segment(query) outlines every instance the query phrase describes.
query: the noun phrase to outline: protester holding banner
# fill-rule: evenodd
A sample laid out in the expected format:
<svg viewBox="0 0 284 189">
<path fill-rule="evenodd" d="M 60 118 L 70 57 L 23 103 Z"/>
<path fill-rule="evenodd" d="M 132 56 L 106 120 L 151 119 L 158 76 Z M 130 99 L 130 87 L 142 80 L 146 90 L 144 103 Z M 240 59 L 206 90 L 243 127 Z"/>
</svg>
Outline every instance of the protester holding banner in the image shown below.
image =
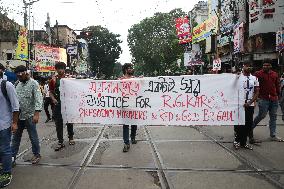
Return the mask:
<svg viewBox="0 0 284 189">
<path fill-rule="evenodd" d="M 134 78 L 133 73 L 134 75 L 134 71 L 133 66 L 131 63 L 125 63 L 122 67 L 123 76 L 120 78 L 121 80 L 126 79 Z M 129 125 L 124 124 L 123 127 L 123 137 L 124 143 L 123 152 L 128 152 L 130 148 L 129 135 Z M 136 144 L 137 142 L 135 138 L 136 137 L 137 125 L 131 125 L 131 142 L 132 144 Z"/>
<path fill-rule="evenodd" d="M 54 112 L 54 116 L 56 128 L 58 143 L 57 148 L 56 146 L 55 151 L 58 151 L 65 147 L 63 137 L 63 126 L 64 128 L 61 107 L 60 90 L 59 90 L 61 78 L 65 78 L 66 76 L 65 75 L 66 65 L 64 62 L 60 62 L 56 64 L 55 63 L 55 67 L 57 74 L 49 83 L 49 86 L 50 96 L 52 100 L 55 105 Z M 73 137 L 74 134 L 73 129 L 73 124 L 69 123 L 67 125 L 67 129 L 69 141 L 69 145 L 74 145 L 75 143 Z"/>
<path fill-rule="evenodd" d="M 19 82 L 16 87 L 16 91 L 19 99 L 20 107 L 20 113 L 18 125 L 18 129 L 14 135 L 12 142 L 12 147 L 13 157 L 15 158 L 18 152 L 20 144 L 23 131 L 26 127 L 32 144 L 32 151 L 34 155 L 31 160 L 32 164 L 36 164 L 41 160 L 39 140 L 37 131 L 36 126 L 39 120 L 39 115 L 42 109 L 43 100 L 42 96 L 38 82 L 31 78 L 27 69 L 25 66 L 21 65 L 21 66 L 16 67 L 15 72 L 18 78 Z"/>
<path fill-rule="evenodd" d="M 277 73 L 271 70 L 272 65 L 271 64 L 271 60 L 267 59 L 265 59 L 263 63 L 263 69 L 255 73 L 255 75 L 258 79 L 260 84 L 259 101 L 258 100 L 259 111 L 258 115 L 255 118 L 253 124 L 253 128 L 255 128 L 260 121 L 266 117 L 268 110 L 270 119 L 269 121 L 270 135 L 270 139 L 273 141 L 283 142 L 284 140 L 283 140 L 277 136 L 276 135 L 276 124 L 277 116 L 278 102 L 280 94 L 280 87 L 279 78 Z M 255 143 L 256 141 L 253 136 L 253 132 L 251 132 L 249 138 L 250 136 L 250 143 Z"/>
<path fill-rule="evenodd" d="M 244 90 L 244 104 L 243 106 L 245 110 L 245 125 L 235 125 L 234 129 L 235 131 L 235 138 L 234 145 L 235 149 L 239 149 L 241 147 L 252 150 L 252 147 L 248 144 L 247 143 L 247 138 L 252 129 L 253 119 L 254 110 L 255 102 L 258 96 L 259 92 L 259 83 L 256 77 L 251 75 L 251 71 L 250 62 L 245 62 L 243 68 L 241 75 L 239 77 L 240 84 L 241 86 Z"/>
</svg>

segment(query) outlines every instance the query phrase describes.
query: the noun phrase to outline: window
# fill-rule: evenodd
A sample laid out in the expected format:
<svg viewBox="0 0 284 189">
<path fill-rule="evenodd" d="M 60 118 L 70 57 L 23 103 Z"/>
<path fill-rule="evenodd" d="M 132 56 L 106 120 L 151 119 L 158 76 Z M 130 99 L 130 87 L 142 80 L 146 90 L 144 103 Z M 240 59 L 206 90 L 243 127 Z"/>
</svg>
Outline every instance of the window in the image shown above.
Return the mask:
<svg viewBox="0 0 284 189">
<path fill-rule="evenodd" d="M 7 60 L 12 60 L 13 56 L 13 54 L 11 53 L 6 53 Z"/>
</svg>

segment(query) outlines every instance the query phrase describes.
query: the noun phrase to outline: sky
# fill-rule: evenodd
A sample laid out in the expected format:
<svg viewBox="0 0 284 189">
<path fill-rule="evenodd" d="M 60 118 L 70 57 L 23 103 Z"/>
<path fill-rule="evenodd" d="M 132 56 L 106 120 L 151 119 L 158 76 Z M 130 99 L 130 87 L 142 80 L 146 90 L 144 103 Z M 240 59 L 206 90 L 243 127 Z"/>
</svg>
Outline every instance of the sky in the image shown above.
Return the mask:
<svg viewBox="0 0 284 189">
<path fill-rule="evenodd" d="M 176 8 L 181 8 L 185 12 L 190 11 L 199 0 L 40 0 L 31 6 L 31 16 L 34 16 L 34 29 L 45 29 L 44 25 L 47 18 L 47 13 L 49 13 L 51 22 L 51 26 L 55 25 L 56 19 L 60 25 L 68 25 L 71 29 L 78 30 L 93 25 L 101 25 L 116 34 L 120 34 L 122 42 L 121 46 L 123 51 L 118 61 L 122 63 L 131 62 L 131 57 L 127 43 L 127 39 L 128 29 L 133 25 L 138 23 L 145 18 L 153 16 L 157 12 L 168 12 Z M 3 6 L 10 9 L 8 16 L 23 26 L 23 0 L 0 0 Z M 31 17 L 31 28 L 33 28 L 33 23 Z M 26 2 L 30 2 L 30 0 L 26 0 Z"/>
</svg>

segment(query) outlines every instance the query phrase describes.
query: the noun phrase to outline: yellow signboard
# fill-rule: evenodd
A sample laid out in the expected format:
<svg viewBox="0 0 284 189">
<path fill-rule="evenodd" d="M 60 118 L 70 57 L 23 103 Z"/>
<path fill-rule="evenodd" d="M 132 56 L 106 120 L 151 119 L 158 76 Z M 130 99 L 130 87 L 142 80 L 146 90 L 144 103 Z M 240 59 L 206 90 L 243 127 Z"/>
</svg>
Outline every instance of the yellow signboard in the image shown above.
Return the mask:
<svg viewBox="0 0 284 189">
<path fill-rule="evenodd" d="M 216 15 L 214 15 L 206 20 L 202 23 L 193 28 L 193 33 L 192 42 L 195 43 L 203 40 L 210 36 L 211 36 L 211 34 L 217 31 L 218 21 L 218 19 Z"/>
<path fill-rule="evenodd" d="M 18 40 L 18 44 L 17 45 L 15 59 L 22 60 L 28 60 L 28 43 L 27 39 L 28 31 L 25 27 L 21 27 Z"/>
</svg>

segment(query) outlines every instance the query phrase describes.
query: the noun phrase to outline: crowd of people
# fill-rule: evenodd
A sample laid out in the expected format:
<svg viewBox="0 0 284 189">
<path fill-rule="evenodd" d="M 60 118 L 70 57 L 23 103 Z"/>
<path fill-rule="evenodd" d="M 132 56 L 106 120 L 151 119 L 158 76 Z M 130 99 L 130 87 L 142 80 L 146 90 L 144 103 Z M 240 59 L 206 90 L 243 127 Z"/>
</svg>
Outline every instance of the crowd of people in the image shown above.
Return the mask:
<svg viewBox="0 0 284 189">
<path fill-rule="evenodd" d="M 0 100 L 1 107 L 0 110 L 0 161 L 2 165 L 0 175 L 0 188 L 4 187 L 9 185 L 12 179 L 12 175 L 11 173 L 12 167 L 15 163 L 24 129 L 27 130 L 32 146 L 33 157 L 30 160 L 32 164 L 38 164 L 41 158 L 39 139 L 37 129 L 37 125 L 43 106 L 47 116 L 46 122 L 54 120 L 56 127 L 58 142 L 58 146 L 53 150 L 58 151 L 65 147 L 63 142 L 63 128 L 64 128 L 61 110 L 60 91 L 59 89 L 60 85 L 60 79 L 66 77 L 65 72 L 66 64 L 61 62 L 56 64 L 55 68 L 57 72 L 57 75 L 44 82 L 40 82 L 41 84 L 32 78 L 26 66 L 21 65 L 15 68 L 14 72 L 17 77 L 18 81 L 13 84 L 3 79 L 5 68 L 1 63 L 0 66 L 0 81 L 1 85 Z M 69 145 L 75 145 L 73 128 L 73 124 L 67 124 L 67 128 L 69 139 Z M 48 106 L 51 105 L 52 115 L 49 113 Z"/>
<path fill-rule="evenodd" d="M 0 81 L 1 85 L 0 94 L 0 162 L 2 166 L 0 173 L 0 188 L 10 185 L 12 177 L 12 166 L 15 162 L 24 129 L 27 130 L 32 146 L 33 156 L 31 160 L 31 164 L 39 164 L 41 157 L 39 139 L 36 126 L 39 120 L 40 113 L 44 108 L 47 118 L 46 123 L 52 121 L 55 123 L 58 143 L 54 150 L 58 151 L 62 150 L 65 146 L 63 134 L 64 126 L 62 115 L 60 93 L 60 79 L 68 77 L 65 63 L 60 62 L 55 65 L 56 74 L 53 76 L 38 82 L 32 78 L 26 66 L 19 66 L 15 68 L 14 73 L 18 80 L 13 84 L 3 78 L 6 68 L 0 63 Z M 245 113 L 245 125 L 235 125 L 234 130 L 235 136 L 233 144 L 236 150 L 240 148 L 253 149 L 251 145 L 262 141 L 255 139 L 253 132 L 255 128 L 259 123 L 269 113 L 270 140 L 274 141 L 283 142 L 281 138 L 276 135 L 276 127 L 277 111 L 279 104 L 284 113 L 284 79 L 281 83 L 277 73 L 271 70 L 271 64 L 270 60 L 264 60 L 262 70 L 257 71 L 253 76 L 251 72 L 252 68 L 248 61 L 243 64 L 242 72 L 235 75 L 244 91 L 243 97 L 244 103 L 243 105 Z M 130 149 L 130 144 L 137 144 L 136 136 L 137 125 L 131 125 L 130 141 L 129 138 L 129 125 L 124 124 L 123 127 L 123 141 L 124 143 L 122 151 L 127 153 Z M 132 64 L 127 63 L 122 66 L 123 75 L 120 80 L 129 79 L 134 77 L 134 69 Z M 75 145 L 73 127 L 73 123 L 67 123 L 68 145 Z M 254 119 L 254 111 L 256 104 L 256 100 L 259 107 L 258 115 Z M 49 106 L 51 106 L 51 114 L 49 111 Z M 193 73 L 188 72 L 189 76 Z"/>
</svg>

